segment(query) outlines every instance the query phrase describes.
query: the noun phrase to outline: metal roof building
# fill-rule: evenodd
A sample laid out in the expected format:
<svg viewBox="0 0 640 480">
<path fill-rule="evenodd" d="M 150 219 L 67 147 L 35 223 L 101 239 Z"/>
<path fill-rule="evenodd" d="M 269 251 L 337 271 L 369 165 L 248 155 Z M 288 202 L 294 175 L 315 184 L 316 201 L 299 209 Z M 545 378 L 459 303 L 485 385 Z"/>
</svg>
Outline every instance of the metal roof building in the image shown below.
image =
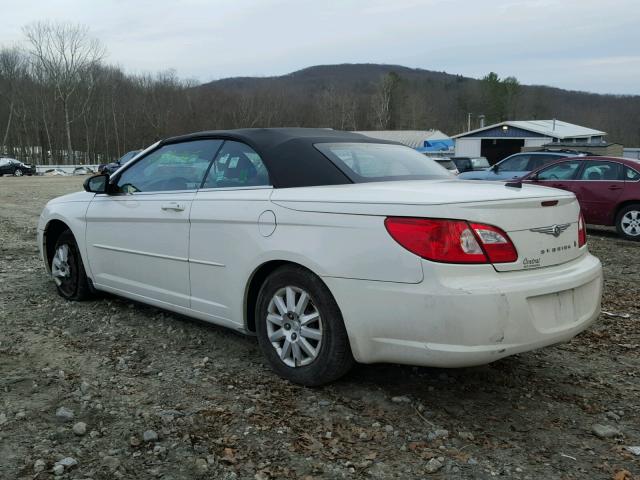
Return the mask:
<svg viewBox="0 0 640 480">
<path fill-rule="evenodd" d="M 552 142 L 598 144 L 604 141 L 605 132 L 554 119 L 550 120 L 506 121 L 455 135 L 455 156 L 485 156 L 492 164 L 514 153 L 520 152 L 524 147 L 539 147 Z"/>
<path fill-rule="evenodd" d="M 451 138 L 444 133 L 438 130 L 428 130 L 424 131 L 414 130 L 385 130 L 383 131 L 358 131 L 354 133 L 364 134 L 363 135 L 382 140 L 395 141 L 416 149 L 429 146 L 427 142 L 439 140 L 447 140 Z"/>
</svg>

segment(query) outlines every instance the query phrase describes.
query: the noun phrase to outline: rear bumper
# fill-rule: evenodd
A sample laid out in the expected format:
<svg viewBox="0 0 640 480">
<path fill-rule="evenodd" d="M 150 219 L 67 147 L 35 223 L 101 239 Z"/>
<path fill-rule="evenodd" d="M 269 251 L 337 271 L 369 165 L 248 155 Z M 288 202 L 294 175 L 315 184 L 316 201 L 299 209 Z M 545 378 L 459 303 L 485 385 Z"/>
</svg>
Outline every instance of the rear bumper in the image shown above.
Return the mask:
<svg viewBox="0 0 640 480">
<path fill-rule="evenodd" d="M 354 356 L 361 363 L 387 362 L 440 367 L 461 367 L 485 364 L 510 355 L 568 341 L 591 324 L 599 316 L 602 287 L 602 268 L 598 259 L 586 253 L 574 261 L 558 266 L 535 270 L 497 273 L 491 266 L 436 265 L 425 261 L 425 279 L 420 285 L 333 278 L 324 278 L 341 308 Z"/>
</svg>

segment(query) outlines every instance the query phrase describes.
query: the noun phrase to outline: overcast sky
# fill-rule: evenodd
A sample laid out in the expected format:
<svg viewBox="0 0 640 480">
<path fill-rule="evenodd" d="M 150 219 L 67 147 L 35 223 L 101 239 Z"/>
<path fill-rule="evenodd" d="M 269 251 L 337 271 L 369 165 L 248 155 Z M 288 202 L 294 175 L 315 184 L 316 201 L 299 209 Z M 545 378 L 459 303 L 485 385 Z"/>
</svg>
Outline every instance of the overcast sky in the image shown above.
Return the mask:
<svg viewBox="0 0 640 480">
<path fill-rule="evenodd" d="M 233 1 L 195 0 L 47 0 L 0 0 L 0 46 L 22 42 L 21 26 L 37 20 L 57 20 L 88 24 L 92 34 L 103 42 L 108 51 L 107 61 L 134 73 L 173 69 L 182 77 L 204 81 L 231 76 L 252 75 L 262 76 L 279 75 L 317 64 L 352 63 L 389 63 L 479 77 L 492 70 L 503 76 L 513 75 L 525 84 L 543 84 L 602 93 L 640 94 L 640 0 L 351 0 L 329 1 L 285 0 L 237 0 Z"/>
</svg>

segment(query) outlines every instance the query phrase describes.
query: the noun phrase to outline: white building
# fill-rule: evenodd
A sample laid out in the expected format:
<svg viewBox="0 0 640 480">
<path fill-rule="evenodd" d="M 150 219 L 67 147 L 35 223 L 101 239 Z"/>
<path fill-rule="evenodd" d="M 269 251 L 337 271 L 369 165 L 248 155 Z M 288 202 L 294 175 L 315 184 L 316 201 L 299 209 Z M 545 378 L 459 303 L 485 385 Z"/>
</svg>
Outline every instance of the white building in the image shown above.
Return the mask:
<svg viewBox="0 0 640 480">
<path fill-rule="evenodd" d="M 483 127 L 454 136 L 455 144 L 455 155 L 472 157 L 483 156 L 492 164 L 514 153 L 520 152 L 523 147 L 537 147 L 553 142 L 574 143 L 590 143 L 599 144 L 604 141 L 605 132 L 553 119 L 554 120 L 507 121 Z"/>
</svg>

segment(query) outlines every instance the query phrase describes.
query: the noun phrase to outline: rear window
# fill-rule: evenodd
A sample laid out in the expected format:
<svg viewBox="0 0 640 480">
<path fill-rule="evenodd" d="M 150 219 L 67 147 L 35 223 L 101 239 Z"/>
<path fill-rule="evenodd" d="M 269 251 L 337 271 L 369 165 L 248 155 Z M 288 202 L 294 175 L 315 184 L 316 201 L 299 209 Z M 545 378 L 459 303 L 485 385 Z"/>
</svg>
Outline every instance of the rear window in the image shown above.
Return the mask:
<svg viewBox="0 0 640 480">
<path fill-rule="evenodd" d="M 476 158 L 472 158 L 470 159 L 471 163 L 474 168 L 489 168 L 490 166 L 489 162 L 488 161 L 485 157 L 480 157 Z"/>
<path fill-rule="evenodd" d="M 399 145 L 366 143 L 322 143 L 314 146 L 328 158 L 355 183 L 378 181 L 451 178 L 452 176 L 447 170 L 422 154 L 408 147 Z"/>
<path fill-rule="evenodd" d="M 624 180 L 623 167 L 622 165 L 614 162 L 602 161 L 587 161 L 584 169 L 580 177 L 581 180 L 604 181 Z"/>
<path fill-rule="evenodd" d="M 500 170 L 507 171 L 527 171 L 527 166 L 531 155 L 525 154 L 516 154 L 498 163 Z"/>
<path fill-rule="evenodd" d="M 629 167 L 626 167 L 625 174 L 625 179 L 634 181 L 640 179 L 640 173 L 639 173 L 635 170 Z"/>
<path fill-rule="evenodd" d="M 452 160 L 448 159 L 437 159 L 436 162 L 445 168 L 449 170 L 453 170 L 457 168 L 455 164 Z"/>
</svg>

